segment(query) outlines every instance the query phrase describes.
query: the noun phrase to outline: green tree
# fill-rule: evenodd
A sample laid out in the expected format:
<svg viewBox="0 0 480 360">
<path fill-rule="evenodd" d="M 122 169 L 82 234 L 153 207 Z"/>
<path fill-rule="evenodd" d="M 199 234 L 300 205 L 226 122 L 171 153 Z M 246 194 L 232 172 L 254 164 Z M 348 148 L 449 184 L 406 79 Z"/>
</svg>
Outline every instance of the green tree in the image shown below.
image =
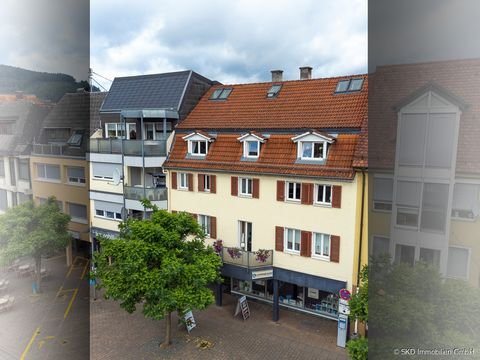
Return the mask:
<svg viewBox="0 0 480 360">
<path fill-rule="evenodd" d="M 360 279 L 359 290 L 357 293 L 353 294 L 349 302 L 350 310 L 350 318 L 353 320 L 357 320 L 367 324 L 368 320 L 368 265 L 364 265 L 360 274 Z M 355 360 L 366 360 L 368 353 L 368 339 L 364 337 L 359 337 L 348 341 L 347 346 L 347 350 L 351 358 Z"/>
<path fill-rule="evenodd" d="M 101 238 L 101 250 L 95 254 L 96 274 L 100 281 L 99 286 L 105 289 L 105 297 L 120 301 L 120 306 L 130 313 L 134 312 L 137 306 L 142 306 L 142 311 L 145 317 L 157 320 L 166 319 L 166 335 L 161 347 L 165 347 L 171 344 L 171 313 L 175 311 L 181 314 L 190 309 L 204 309 L 214 301 L 213 292 L 206 286 L 220 280 L 221 259 L 211 248 L 204 245 L 204 233 L 193 217 L 186 213 L 172 214 L 152 206 L 148 201 L 144 201 L 144 205 L 153 209 L 151 217 L 143 220 L 129 219 L 120 225 L 120 233 L 119 238 L 112 240 Z"/>
<path fill-rule="evenodd" d="M 28 256 L 32 256 L 35 262 L 36 286 L 38 291 L 40 291 L 41 277 L 41 257 L 66 246 L 70 238 L 67 227 L 71 217 L 61 212 L 54 197 L 50 197 L 44 204 L 37 205 L 32 202 L 27 202 L 10 209 L 5 213 L 0 216 L 0 260 L 3 264 L 19 257 Z"/>
</svg>

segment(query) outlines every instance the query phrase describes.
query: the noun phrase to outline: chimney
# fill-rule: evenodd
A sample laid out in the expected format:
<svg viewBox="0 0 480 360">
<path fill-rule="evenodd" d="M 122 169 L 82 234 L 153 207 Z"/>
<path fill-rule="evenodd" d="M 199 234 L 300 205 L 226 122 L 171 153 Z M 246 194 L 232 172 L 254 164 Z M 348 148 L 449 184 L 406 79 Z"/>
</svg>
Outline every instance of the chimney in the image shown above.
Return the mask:
<svg viewBox="0 0 480 360">
<path fill-rule="evenodd" d="M 306 66 L 298 68 L 300 69 L 300 80 L 304 80 L 311 79 L 312 77 L 312 67 Z"/>
<path fill-rule="evenodd" d="M 283 81 L 283 70 L 273 70 L 271 71 L 272 77 L 272 82 L 279 82 Z"/>
</svg>

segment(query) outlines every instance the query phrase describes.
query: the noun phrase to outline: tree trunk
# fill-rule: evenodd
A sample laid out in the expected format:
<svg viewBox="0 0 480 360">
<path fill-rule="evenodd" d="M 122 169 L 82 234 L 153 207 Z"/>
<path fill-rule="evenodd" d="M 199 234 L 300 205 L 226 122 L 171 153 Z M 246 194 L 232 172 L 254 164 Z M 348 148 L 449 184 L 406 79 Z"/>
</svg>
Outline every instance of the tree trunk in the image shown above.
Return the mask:
<svg viewBox="0 0 480 360">
<path fill-rule="evenodd" d="M 165 348 L 171 345 L 171 312 L 168 312 L 167 316 L 165 317 L 166 325 L 166 332 L 164 341 L 160 346 L 161 348 Z"/>
<path fill-rule="evenodd" d="M 41 256 L 35 256 L 35 275 L 36 286 L 37 292 L 41 292 Z"/>
</svg>

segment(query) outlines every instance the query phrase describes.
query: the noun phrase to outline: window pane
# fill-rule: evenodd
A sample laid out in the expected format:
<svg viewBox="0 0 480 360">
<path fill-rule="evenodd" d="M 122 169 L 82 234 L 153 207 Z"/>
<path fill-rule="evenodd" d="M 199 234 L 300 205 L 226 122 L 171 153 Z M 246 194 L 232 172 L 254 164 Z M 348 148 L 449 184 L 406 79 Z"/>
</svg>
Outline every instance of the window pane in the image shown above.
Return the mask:
<svg viewBox="0 0 480 360">
<path fill-rule="evenodd" d="M 314 143 L 313 152 L 313 157 L 316 158 L 323 158 L 323 150 L 324 144 L 323 142 L 321 143 Z"/>
<path fill-rule="evenodd" d="M 407 208 L 403 208 L 399 207 L 397 210 L 397 225 L 416 227 L 418 226 L 418 209 Z"/>
<path fill-rule="evenodd" d="M 440 264 L 440 252 L 441 251 L 432 249 L 420 248 L 420 258 L 419 256 L 420 261 L 423 261 L 438 268 Z"/>
<path fill-rule="evenodd" d="M 330 239 L 329 236 L 325 235 L 323 235 L 324 240 L 323 245 L 323 255 L 325 256 L 329 256 L 330 243 Z"/>
<path fill-rule="evenodd" d="M 85 169 L 82 167 L 68 167 L 67 170 L 68 177 L 77 178 L 85 178 Z"/>
<path fill-rule="evenodd" d="M 325 186 L 325 202 L 327 203 L 331 203 L 331 186 Z"/>
<path fill-rule="evenodd" d="M 397 205 L 403 205 L 407 206 L 418 207 L 420 202 L 421 183 L 417 182 L 403 181 L 397 181 L 397 196 L 396 201 Z"/>
<path fill-rule="evenodd" d="M 353 79 L 350 81 L 350 85 L 348 89 L 350 91 L 354 91 L 362 89 L 363 79 Z"/>
<path fill-rule="evenodd" d="M 311 158 L 312 156 L 312 143 L 310 142 L 303 142 L 302 145 L 303 146 L 302 151 L 302 157 Z"/>
<path fill-rule="evenodd" d="M 46 177 L 46 173 L 44 164 L 37 164 L 37 176 L 41 178 L 45 178 Z"/>
<path fill-rule="evenodd" d="M 404 263 L 412 265 L 414 264 L 414 253 L 415 249 L 413 246 L 397 245 L 396 244 L 395 255 L 395 262 L 398 263 Z"/>
<path fill-rule="evenodd" d="M 343 92 L 347 91 L 349 83 L 349 80 L 340 80 L 337 84 L 337 86 L 335 91 L 338 92 Z"/>
<path fill-rule="evenodd" d="M 455 121 L 456 114 L 430 114 L 428 129 L 428 135 L 426 151 L 426 166 L 431 167 L 451 168 L 454 138 L 456 122 Z"/>
<path fill-rule="evenodd" d="M 104 211 L 102 210 L 98 210 L 97 208 L 96 213 L 96 215 L 99 216 L 103 216 L 104 215 Z"/>
<path fill-rule="evenodd" d="M 200 153 L 202 154 L 206 154 L 207 152 L 207 143 L 203 141 L 201 142 L 200 143 Z"/>
<path fill-rule="evenodd" d="M 84 205 L 69 203 L 69 212 L 72 217 L 72 218 L 83 219 L 87 219 L 87 209 L 85 205 Z"/>
<path fill-rule="evenodd" d="M 447 210 L 448 194 L 448 184 L 436 184 L 424 183 L 422 206 L 421 229 L 426 230 L 444 231 L 445 227 Z"/>
<path fill-rule="evenodd" d="M 294 230 L 294 232 L 295 240 L 294 238 L 295 244 L 295 251 L 299 251 L 300 249 L 300 231 L 298 230 Z"/>
<path fill-rule="evenodd" d="M 295 184 L 293 183 L 288 183 L 288 198 L 294 199 Z"/>
<path fill-rule="evenodd" d="M 384 237 L 376 236 L 373 237 L 372 252 L 372 257 L 376 257 L 389 254 L 389 239 Z"/>
<path fill-rule="evenodd" d="M 425 138 L 427 115 L 425 114 L 402 114 L 399 138 L 400 139 L 399 160 L 400 165 L 423 165 L 424 159 Z"/>
<path fill-rule="evenodd" d="M 248 155 L 251 156 L 257 156 L 258 154 L 258 142 L 254 141 L 249 141 L 248 143 L 247 141 L 248 147 Z"/>
<path fill-rule="evenodd" d="M 295 183 L 295 199 L 299 200 L 300 198 L 301 184 L 299 183 Z"/>
<path fill-rule="evenodd" d="M 46 178 L 50 179 L 54 179 L 59 180 L 60 178 L 60 167 L 55 165 L 46 165 Z"/>
<path fill-rule="evenodd" d="M 467 249 L 465 249 L 454 247 L 449 247 L 448 254 L 447 275 L 451 277 L 466 278 L 468 273 L 468 263 L 469 253 Z"/>
<path fill-rule="evenodd" d="M 19 166 L 19 179 L 28 180 L 29 180 L 30 176 L 29 167 L 29 163 L 28 159 L 20 159 L 18 164 Z"/>
<path fill-rule="evenodd" d="M 376 178 L 378 177 L 374 178 L 374 200 L 376 201 L 380 201 L 391 202 L 393 197 L 393 179 L 389 178 Z"/>
<path fill-rule="evenodd" d="M 197 141 L 192 141 L 192 153 L 197 154 L 199 151 L 199 142 Z"/>
</svg>

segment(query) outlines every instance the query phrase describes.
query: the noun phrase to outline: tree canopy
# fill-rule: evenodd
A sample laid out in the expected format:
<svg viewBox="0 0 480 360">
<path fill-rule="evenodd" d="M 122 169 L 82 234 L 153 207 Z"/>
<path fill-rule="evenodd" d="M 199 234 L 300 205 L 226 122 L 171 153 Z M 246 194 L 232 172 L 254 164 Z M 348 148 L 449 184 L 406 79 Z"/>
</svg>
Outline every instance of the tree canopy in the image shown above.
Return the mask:
<svg viewBox="0 0 480 360">
<path fill-rule="evenodd" d="M 70 238 L 67 227 L 71 217 L 61 212 L 54 197 L 50 197 L 44 204 L 36 205 L 32 201 L 24 203 L 10 209 L 5 213 L 0 216 L 0 260 L 3 264 L 19 257 L 28 256 L 32 256 L 35 260 L 38 275 L 40 274 L 41 257 L 49 254 L 66 246 Z M 39 289 L 40 276 L 38 276 L 37 283 Z"/>
<path fill-rule="evenodd" d="M 214 301 L 213 292 L 208 288 L 209 284 L 220 281 L 219 269 L 221 265 L 220 257 L 209 247 L 204 244 L 204 233 L 195 219 L 187 213 L 179 213 L 173 214 L 154 208 L 150 219 L 129 219 L 120 225 L 120 234 L 118 239 L 102 239 L 100 251 L 95 254 L 96 275 L 100 280 L 100 287 L 104 288 L 106 297 L 119 301 L 122 308 L 132 314 L 140 304 L 145 317 L 158 320 L 166 318 L 167 335 L 163 345 L 170 344 L 171 313 L 177 311 L 181 314 L 190 309 L 203 309 Z"/>
</svg>

